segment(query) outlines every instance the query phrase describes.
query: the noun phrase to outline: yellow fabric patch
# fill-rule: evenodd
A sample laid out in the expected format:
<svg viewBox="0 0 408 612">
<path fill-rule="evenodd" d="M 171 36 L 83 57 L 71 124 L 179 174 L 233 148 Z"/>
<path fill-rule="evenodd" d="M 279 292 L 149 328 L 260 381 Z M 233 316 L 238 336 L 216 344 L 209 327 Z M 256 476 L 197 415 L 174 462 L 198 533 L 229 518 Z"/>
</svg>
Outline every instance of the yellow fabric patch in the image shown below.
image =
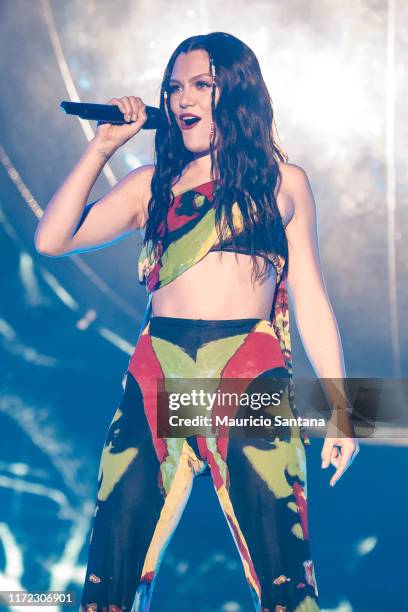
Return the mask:
<svg viewBox="0 0 408 612">
<path fill-rule="evenodd" d="M 191 491 L 194 475 L 190 463 L 196 456 L 185 440 L 181 440 L 184 447 L 177 464 L 177 468 L 172 481 L 152 537 L 144 562 L 142 573 L 142 577 L 147 574 L 156 570 L 159 565 L 164 554 L 168 543 L 180 520 Z"/>
<path fill-rule="evenodd" d="M 304 538 L 304 536 L 302 528 L 300 523 L 295 523 L 297 524 L 293 525 L 291 530 L 294 535 L 299 539 L 303 540 Z"/>
<path fill-rule="evenodd" d="M 254 329 L 254 331 L 264 333 L 271 335 L 277 340 L 278 340 L 278 338 L 274 329 L 271 323 L 265 320 L 260 320 L 256 325 Z"/>
<path fill-rule="evenodd" d="M 303 483 L 305 478 L 305 471 L 304 450 L 300 439 L 294 436 L 289 443 L 276 439 L 275 441 L 276 447 L 269 450 L 260 450 L 250 446 L 243 447 L 243 451 L 256 472 L 264 481 L 277 498 L 284 498 L 292 495 L 292 488 L 285 476 L 285 470 L 292 476 L 297 476 Z"/>
<path fill-rule="evenodd" d="M 231 517 L 242 545 L 247 551 L 250 557 L 248 546 L 241 530 L 233 509 L 229 494 L 224 485 L 223 485 L 217 490 L 216 490 L 221 506 L 226 517 Z M 259 599 L 261 598 L 261 594 L 257 585 L 254 580 L 247 562 L 243 557 L 238 547 L 237 548 L 241 558 L 247 580 L 251 585 L 257 594 Z M 234 534 L 228 521 L 228 525 L 233 536 L 235 538 Z"/>
<path fill-rule="evenodd" d="M 98 481 L 102 480 L 97 496 L 97 500 L 104 501 L 109 497 L 113 489 L 137 454 L 139 449 L 130 447 L 119 453 L 114 454 L 110 452 L 114 445 L 110 442 L 103 450 L 99 467 Z M 111 426 L 115 422 L 123 415 L 122 411 L 118 408 L 115 413 L 111 422 Z"/>
</svg>

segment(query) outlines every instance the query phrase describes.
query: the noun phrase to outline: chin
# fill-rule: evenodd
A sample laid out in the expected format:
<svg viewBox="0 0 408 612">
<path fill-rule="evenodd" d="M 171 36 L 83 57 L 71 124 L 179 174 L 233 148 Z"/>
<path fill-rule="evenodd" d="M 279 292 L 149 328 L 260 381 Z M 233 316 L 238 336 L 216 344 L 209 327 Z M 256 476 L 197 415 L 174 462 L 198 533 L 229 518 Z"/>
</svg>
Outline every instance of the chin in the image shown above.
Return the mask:
<svg viewBox="0 0 408 612">
<path fill-rule="evenodd" d="M 210 151 L 210 147 L 209 143 L 205 145 L 201 145 L 188 144 L 184 143 L 185 148 L 192 153 L 209 153 Z"/>
</svg>

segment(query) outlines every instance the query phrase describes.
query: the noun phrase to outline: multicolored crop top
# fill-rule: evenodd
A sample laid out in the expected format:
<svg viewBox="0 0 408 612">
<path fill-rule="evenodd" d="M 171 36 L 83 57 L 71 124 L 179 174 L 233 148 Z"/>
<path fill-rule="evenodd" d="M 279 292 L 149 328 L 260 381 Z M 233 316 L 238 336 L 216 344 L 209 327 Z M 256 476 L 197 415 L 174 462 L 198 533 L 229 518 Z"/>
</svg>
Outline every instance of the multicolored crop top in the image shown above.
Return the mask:
<svg viewBox="0 0 408 612">
<path fill-rule="evenodd" d="M 232 219 L 238 235 L 236 242 L 238 248 L 233 249 L 228 245 L 229 229 L 226 233 L 226 242 L 220 246 L 215 224 L 215 209 L 213 205 L 213 188 L 216 181 L 212 180 L 180 193 L 175 197 L 167 217 L 168 231 L 165 236 L 164 223 L 158 228 L 163 237 L 158 243 L 158 256 L 155 260 L 153 251 L 148 255 L 148 244 L 142 248 L 138 262 L 139 282 L 146 285 L 149 299 L 140 331 L 140 336 L 148 324 L 151 317 L 153 292 L 169 283 L 201 260 L 212 250 L 233 250 L 245 253 L 249 252 L 245 237 L 241 214 L 237 203 L 232 208 Z M 280 344 L 290 378 L 290 396 L 295 415 L 296 413 L 292 376 L 293 370 L 292 361 L 287 283 L 287 268 L 284 257 L 274 252 L 258 253 L 270 260 L 276 271 L 276 285 L 270 320 Z M 302 428 L 302 436 L 306 444 L 310 443 Z"/>
<path fill-rule="evenodd" d="M 213 187 L 216 181 L 212 180 L 196 187 L 182 192 L 175 197 L 167 215 L 168 232 L 158 244 L 158 256 L 155 260 L 153 252 L 148 258 L 148 245 L 143 246 L 139 259 L 139 282 L 146 285 L 148 294 L 169 283 L 203 258 L 211 251 L 235 251 L 241 253 L 249 254 L 250 250 L 242 220 L 242 216 L 237 203 L 232 208 L 232 215 L 234 226 L 237 232 L 236 246 L 229 242 L 231 235 L 227 227 L 225 242 L 221 246 L 216 232 L 215 221 L 215 209 L 213 205 Z M 281 277 L 285 262 L 283 257 L 273 252 L 260 252 L 255 253 L 270 260 L 275 267 L 278 283 Z M 158 230 L 164 233 L 164 223 Z"/>
</svg>

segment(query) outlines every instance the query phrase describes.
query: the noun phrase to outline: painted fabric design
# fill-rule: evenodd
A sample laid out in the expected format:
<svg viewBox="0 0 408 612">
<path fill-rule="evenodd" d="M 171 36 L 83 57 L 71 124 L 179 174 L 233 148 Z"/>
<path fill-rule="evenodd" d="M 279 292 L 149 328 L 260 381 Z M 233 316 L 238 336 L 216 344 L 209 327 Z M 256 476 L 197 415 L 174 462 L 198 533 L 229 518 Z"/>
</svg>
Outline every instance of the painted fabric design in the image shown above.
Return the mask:
<svg viewBox="0 0 408 612">
<path fill-rule="evenodd" d="M 268 377 L 281 379 L 287 375 L 286 359 L 273 325 L 266 319 L 247 319 L 216 321 L 152 317 L 142 331 L 124 377 L 122 398 L 113 416 L 100 460 L 97 500 L 95 508 L 84 588 L 81 600 L 81 612 L 148 612 L 158 571 L 167 546 L 187 503 L 195 477 L 210 477 L 236 545 L 256 612 L 319 612 L 318 595 L 308 538 L 307 499 L 305 448 L 297 428 L 282 427 L 259 438 L 190 436 L 186 438 L 162 438 L 157 435 L 157 381 L 175 378 L 250 379 L 252 388 Z M 290 413 L 289 386 L 285 403 Z"/>
<path fill-rule="evenodd" d="M 162 236 L 159 245 L 157 259 L 154 254 L 148 252 L 148 243 L 142 249 L 138 260 L 139 281 L 145 285 L 149 293 L 169 283 L 200 260 L 214 247 L 220 246 L 215 225 L 215 210 L 213 206 L 213 189 L 218 181 L 210 181 L 201 185 L 177 195 L 167 214 L 168 233 L 165 234 L 164 223 L 159 228 L 159 236 Z M 273 264 L 277 273 L 277 283 L 280 280 L 285 262 L 284 258 L 271 250 L 264 254 Z M 232 208 L 233 223 L 239 236 L 244 234 L 244 228 L 240 211 L 238 205 L 234 204 Z M 231 235 L 227 228 L 226 234 L 227 240 Z"/>
</svg>

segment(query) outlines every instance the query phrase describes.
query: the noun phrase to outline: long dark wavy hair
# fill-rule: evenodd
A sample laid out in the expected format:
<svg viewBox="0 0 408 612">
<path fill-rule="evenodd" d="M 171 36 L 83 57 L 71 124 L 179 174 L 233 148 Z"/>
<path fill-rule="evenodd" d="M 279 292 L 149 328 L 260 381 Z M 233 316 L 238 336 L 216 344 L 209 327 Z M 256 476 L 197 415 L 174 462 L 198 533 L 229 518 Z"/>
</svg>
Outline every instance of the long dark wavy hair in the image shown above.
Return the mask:
<svg viewBox="0 0 408 612">
<path fill-rule="evenodd" d="M 274 194 L 275 188 L 280 176 L 278 161 L 287 161 L 288 157 L 277 142 L 277 133 L 271 100 L 256 55 L 247 45 L 233 35 L 221 32 L 215 32 L 210 34 L 193 36 L 183 41 L 172 54 L 164 72 L 160 94 L 160 110 L 171 118 L 171 124 L 164 120 L 157 130 L 155 138 L 155 171 L 151 182 L 152 194 L 148 204 L 148 220 L 146 225 L 143 245 L 150 244 L 156 254 L 159 241 L 167 231 L 167 213 L 174 200 L 172 185 L 181 175 L 186 166 L 193 160 L 193 153 L 185 148 L 181 132 L 172 113 L 164 92 L 169 92 L 169 82 L 178 54 L 200 49 L 209 53 L 209 73 L 213 64 L 215 71 L 216 83 L 220 91 L 219 101 L 215 106 L 215 84 L 212 89 L 212 116 L 215 126 L 215 133 L 210 143 L 211 165 L 211 178 L 214 178 L 214 140 L 217 135 L 217 163 L 220 179 L 214 192 L 215 223 L 219 240 L 225 239 L 225 222 L 235 245 L 236 231 L 232 218 L 232 206 L 235 201 L 241 212 L 245 230 L 248 234 L 253 262 L 252 276 L 259 280 L 267 276 L 271 263 L 266 259 L 261 273 L 255 254 L 261 252 L 276 252 L 284 257 L 287 265 L 288 244 L 285 232 Z"/>
</svg>

